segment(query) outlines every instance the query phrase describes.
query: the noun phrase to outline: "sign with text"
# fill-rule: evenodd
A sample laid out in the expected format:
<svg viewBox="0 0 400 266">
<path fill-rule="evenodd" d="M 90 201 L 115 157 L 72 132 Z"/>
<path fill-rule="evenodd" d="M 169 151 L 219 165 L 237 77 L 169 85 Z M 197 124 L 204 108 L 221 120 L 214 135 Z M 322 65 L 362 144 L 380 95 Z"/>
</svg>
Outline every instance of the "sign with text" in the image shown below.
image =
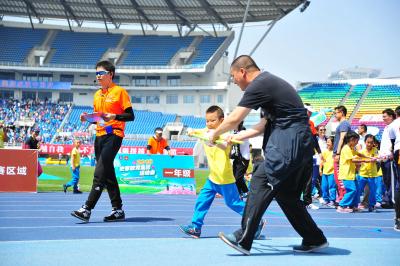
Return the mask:
<svg viewBox="0 0 400 266">
<path fill-rule="evenodd" d="M 0 149 L 0 192 L 37 192 L 38 150 L 27 150 L 5 149 Z"/>
<path fill-rule="evenodd" d="M 172 157 L 167 155 L 155 155 L 133 154 L 118 154 L 115 159 L 114 164 L 117 178 L 121 192 L 125 193 L 158 194 L 189 194 L 196 195 L 194 172 L 194 156 L 176 156 Z"/>
<path fill-rule="evenodd" d="M 69 155 L 73 148 L 72 144 L 69 145 L 65 144 L 40 144 L 40 153 L 43 154 L 57 155 L 61 153 L 63 155 Z M 128 146 L 122 146 L 119 151 L 119 153 L 130 154 L 146 154 L 147 152 L 146 147 Z M 193 155 L 193 148 L 171 148 L 171 153 L 174 155 Z M 81 154 L 87 156 L 94 153 L 94 145 L 81 145 L 79 149 Z"/>
<path fill-rule="evenodd" d="M 17 80 L 0 80 L 0 86 L 1 88 L 22 89 L 45 90 L 71 90 L 71 83 L 69 82 L 53 82 L 39 81 Z"/>
</svg>

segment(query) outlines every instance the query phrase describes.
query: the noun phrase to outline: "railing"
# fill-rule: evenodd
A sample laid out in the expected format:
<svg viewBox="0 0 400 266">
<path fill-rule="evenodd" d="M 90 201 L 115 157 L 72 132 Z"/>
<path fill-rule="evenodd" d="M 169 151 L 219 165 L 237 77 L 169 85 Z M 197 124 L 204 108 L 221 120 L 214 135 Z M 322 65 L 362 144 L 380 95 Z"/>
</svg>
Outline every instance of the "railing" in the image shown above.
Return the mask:
<svg viewBox="0 0 400 266">
<path fill-rule="evenodd" d="M 43 68 L 44 67 L 65 68 L 88 69 L 94 69 L 95 65 L 70 64 L 56 64 L 52 63 L 47 64 L 43 64 L 40 66 L 36 64 L 13 62 L 0 61 L 0 66 L 10 66 L 33 67 L 39 67 Z M 117 65 L 118 70 L 119 69 L 143 70 L 154 69 L 177 69 L 175 70 L 184 69 L 204 69 L 205 65 L 206 64 L 192 64 L 188 65 L 172 66 L 165 65 L 167 66 L 137 66 Z"/>
</svg>

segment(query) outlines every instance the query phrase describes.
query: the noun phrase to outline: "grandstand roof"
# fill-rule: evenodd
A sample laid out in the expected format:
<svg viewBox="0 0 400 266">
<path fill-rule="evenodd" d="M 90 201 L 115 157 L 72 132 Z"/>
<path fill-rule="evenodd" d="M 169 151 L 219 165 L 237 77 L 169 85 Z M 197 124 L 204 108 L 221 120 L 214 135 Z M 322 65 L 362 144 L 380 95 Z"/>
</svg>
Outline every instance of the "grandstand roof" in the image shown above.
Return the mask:
<svg viewBox="0 0 400 266">
<path fill-rule="evenodd" d="M 242 22 L 247 5 L 249 4 L 247 22 L 267 21 L 280 19 L 297 7 L 303 3 L 305 8 L 309 1 L 301 0 L 188 0 L 0 0 L 0 16 L 6 15 L 30 17 L 36 17 L 41 23 L 43 19 L 52 18 L 73 20 L 80 26 L 83 21 L 92 21 L 112 23 L 117 29 L 122 24 L 147 24 L 156 29 L 158 24 L 175 24 L 179 26 L 186 26 L 190 28 L 194 28 L 199 24 L 220 24 L 230 29 L 229 24 Z"/>
</svg>

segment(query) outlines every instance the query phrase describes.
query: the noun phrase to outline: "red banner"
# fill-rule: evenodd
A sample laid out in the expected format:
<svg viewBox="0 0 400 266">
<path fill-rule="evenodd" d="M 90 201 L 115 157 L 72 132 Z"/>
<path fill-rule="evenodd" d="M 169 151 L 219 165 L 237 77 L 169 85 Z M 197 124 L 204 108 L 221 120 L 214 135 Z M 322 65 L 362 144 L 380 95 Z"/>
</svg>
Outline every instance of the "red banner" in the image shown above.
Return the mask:
<svg viewBox="0 0 400 266">
<path fill-rule="evenodd" d="M 192 169 L 178 169 L 168 168 L 164 168 L 163 171 L 163 175 L 164 177 L 177 178 L 194 178 L 194 170 Z"/>
<path fill-rule="evenodd" d="M 52 155 L 56 154 L 57 155 L 61 153 L 63 155 L 69 155 L 72 150 L 73 145 L 58 144 L 41 144 L 40 149 L 40 154 L 48 154 Z M 147 152 L 146 147 L 130 146 L 122 146 L 119 151 L 119 153 L 132 154 L 146 154 Z M 193 149 L 189 148 L 171 148 L 171 153 L 174 155 L 193 155 Z M 86 155 L 94 154 L 94 145 L 80 145 L 80 151 L 81 155 Z"/>
<path fill-rule="evenodd" d="M 37 182 L 38 160 L 38 150 L 0 149 L 0 192 L 37 192 Z"/>
</svg>

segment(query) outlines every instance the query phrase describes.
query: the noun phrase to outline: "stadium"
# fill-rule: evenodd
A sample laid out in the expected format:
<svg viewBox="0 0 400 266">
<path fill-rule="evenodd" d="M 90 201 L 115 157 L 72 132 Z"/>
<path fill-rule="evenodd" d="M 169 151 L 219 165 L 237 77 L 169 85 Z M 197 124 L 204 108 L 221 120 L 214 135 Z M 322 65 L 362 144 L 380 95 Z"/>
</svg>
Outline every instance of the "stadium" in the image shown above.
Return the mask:
<svg viewBox="0 0 400 266">
<path fill-rule="evenodd" d="M 398 232 L 393 231 L 393 209 L 362 213 L 360 218 L 344 218 L 329 208 L 321 207 L 311 215 L 332 240 L 330 249 L 315 256 L 294 256 L 289 245 L 299 239 L 275 202 L 265 216 L 268 222 L 266 236 L 253 247 L 251 260 L 244 260 L 222 245 L 216 235 L 224 225 L 230 231 L 240 226 L 240 219 L 227 210 L 221 199 L 216 199 L 216 206 L 210 212 L 203 243 L 191 243 L 176 230 L 177 225 L 189 219 L 198 193 L 206 181 L 209 171 L 203 141 L 187 134 L 190 130 L 206 128 L 205 112 L 211 105 L 221 106 L 226 116 L 234 110 L 243 94 L 231 80 L 230 63 L 236 57 L 246 23 L 269 22 L 264 34 L 254 46 L 253 53 L 275 25 L 292 12 L 305 12 L 310 2 L 304 0 L 248 1 L 120 0 L 0 0 L 0 35 L 4 40 L 0 48 L 0 120 L 7 130 L 7 139 L 0 163 L 3 176 L 7 167 L 20 167 L 27 158 L 17 155 L 32 132 L 39 131 L 40 148 L 32 155 L 43 166 L 43 174 L 33 179 L 30 189 L 25 190 L 13 185 L 11 191 L 0 187 L 0 259 L 7 265 L 63 265 L 76 263 L 73 257 L 60 261 L 64 250 L 75 250 L 78 257 L 89 255 L 87 264 L 115 264 L 107 255 L 116 254 L 123 265 L 130 265 L 135 258 L 141 264 L 189 265 L 263 263 L 267 257 L 273 265 L 283 264 L 283 260 L 304 265 L 333 265 L 337 257 L 348 256 L 349 262 L 361 265 L 374 261 L 378 264 L 395 265 L 394 247 L 400 245 Z M 68 212 L 86 197 L 92 186 L 94 167 L 95 126 L 80 120 L 81 113 L 93 113 L 93 98 L 99 87 L 96 77 L 96 63 L 105 60 L 112 62 L 116 69 L 113 81 L 128 92 L 136 119 L 126 123 L 125 135 L 115 163 L 125 207 L 132 215 L 126 222 L 107 226 L 99 222 L 87 225 L 71 221 Z M 381 78 L 378 69 L 357 68 L 335 71 L 324 81 L 301 80 L 295 88 L 302 101 L 315 108 L 310 119 L 318 126 L 325 126 L 328 136 L 334 136 L 339 123 L 335 118 L 334 108 L 341 105 L 347 108 L 346 118 L 354 131 L 362 124 L 380 141 L 386 125 L 382 118 L 382 111 L 388 108 L 395 109 L 400 104 L 400 77 Z M 63 194 L 62 187 L 72 176 L 68 164 L 75 140 L 81 140 L 81 178 L 79 186 L 84 195 Z M 173 156 L 156 155 L 150 164 L 146 147 L 156 128 L 162 128 L 162 136 L 167 139 Z M 243 123 L 249 129 L 259 121 L 260 113 L 259 109 L 250 113 Z M 181 251 L 194 254 L 195 261 L 174 261 Z M 250 140 L 255 154 L 261 154 L 262 136 Z M 104 194 L 97 209 L 104 213 L 110 209 Z M 153 168 L 162 169 L 163 179 L 151 172 Z M 123 164 L 133 158 L 135 166 Z M 234 56 L 228 51 L 237 44 Z M 98 246 L 99 251 L 92 252 L 90 246 Z M 52 255 L 44 249 L 56 249 Z M 168 179 L 165 168 L 172 171 Z M 142 168 L 135 164 L 144 161 Z M 37 175 L 34 163 L 32 174 Z M 237 31 L 232 25 L 241 25 Z M 373 252 L 365 254 L 373 246 Z"/>
</svg>

